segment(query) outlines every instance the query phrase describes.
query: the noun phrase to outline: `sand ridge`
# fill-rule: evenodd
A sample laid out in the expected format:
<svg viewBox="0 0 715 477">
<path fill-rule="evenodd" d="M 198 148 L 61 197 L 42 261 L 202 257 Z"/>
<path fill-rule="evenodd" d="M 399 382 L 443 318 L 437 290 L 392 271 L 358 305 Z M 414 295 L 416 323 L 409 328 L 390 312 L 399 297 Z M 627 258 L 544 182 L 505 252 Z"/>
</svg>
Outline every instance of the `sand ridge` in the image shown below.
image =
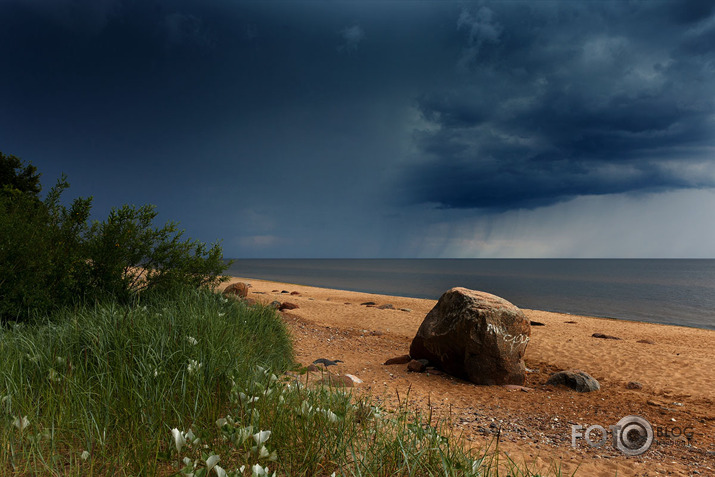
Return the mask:
<svg viewBox="0 0 715 477">
<path fill-rule="evenodd" d="M 500 448 L 516 461 L 543 471 L 556 464 L 566 476 L 578 468 L 578 475 L 595 476 L 715 475 L 715 394 L 711 387 L 715 377 L 715 331 L 596 318 L 523 309 L 529 319 L 545 325 L 533 327 L 526 355 L 528 393 L 495 386 L 477 386 L 450 376 L 408 373 L 405 365 L 383 366 L 385 359 L 406 353 L 419 325 L 437 301 L 311 287 L 246 278 L 232 278 L 229 284 L 241 281 L 251 284 L 249 298 L 266 303 L 276 301 L 295 303 L 299 308 L 281 313 L 292 332 L 297 361 L 306 365 L 318 358 L 341 359 L 336 372 L 353 374 L 363 380 L 356 390 L 369 393 L 386 406 L 396 406 L 398 394 L 403 400 L 409 391 L 411 406 L 426 408 L 429 401 L 435 414 L 448 419 L 475 446 L 493 445 L 498 431 Z M 626 456 L 609 444 L 593 449 L 580 439 L 575 448 L 571 446 L 572 424 L 611 426 L 627 415 L 644 416 L 660 433 L 649 450 L 639 457 Z M 551 372 L 572 368 L 582 369 L 598 379 L 602 387 L 600 392 L 582 394 L 544 384 Z M 617 340 L 593 338 L 593 333 L 604 333 L 621 339 Z M 633 380 L 643 384 L 642 389 L 629 389 L 625 386 Z M 691 440 L 680 434 L 693 432 Z M 378 306 L 360 305 L 372 301 Z M 389 304 L 393 309 L 377 308 Z"/>
</svg>

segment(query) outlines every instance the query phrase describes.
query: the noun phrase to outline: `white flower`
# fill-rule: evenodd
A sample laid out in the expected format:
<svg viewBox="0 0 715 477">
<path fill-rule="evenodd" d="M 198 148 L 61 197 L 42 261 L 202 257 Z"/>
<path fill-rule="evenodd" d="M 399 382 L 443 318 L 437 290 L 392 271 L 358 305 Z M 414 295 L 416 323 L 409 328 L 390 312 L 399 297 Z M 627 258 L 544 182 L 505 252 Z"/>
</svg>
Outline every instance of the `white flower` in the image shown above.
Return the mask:
<svg viewBox="0 0 715 477">
<path fill-rule="evenodd" d="M 270 471 L 268 467 L 264 468 L 259 464 L 255 464 L 252 468 L 253 477 L 268 476 Z"/>
<path fill-rule="evenodd" d="M 48 373 L 48 379 L 51 381 L 55 382 L 59 382 L 61 379 L 59 373 L 58 373 L 53 369 L 51 367 Z"/>
<path fill-rule="evenodd" d="M 235 435 L 236 440 L 239 445 L 246 441 L 252 434 L 252 430 L 253 430 L 252 426 L 248 426 L 239 430 Z"/>
<path fill-rule="evenodd" d="M 301 415 L 305 416 L 309 415 L 312 411 L 313 410 L 312 406 L 310 406 L 306 400 L 304 400 L 301 405 L 300 412 Z"/>
<path fill-rule="evenodd" d="M 88 460 L 90 456 L 90 453 L 86 450 L 82 452 L 80 456 L 82 460 Z"/>
<path fill-rule="evenodd" d="M 218 477 L 227 477 L 227 474 L 225 470 L 221 467 L 217 465 L 214 468 Z"/>
<path fill-rule="evenodd" d="M 206 461 L 206 470 L 207 468 L 206 474 L 208 475 L 213 467 L 219 462 L 220 458 L 218 455 L 211 455 Z"/>
<path fill-rule="evenodd" d="M 187 368 L 188 373 L 191 374 L 201 369 L 202 365 L 203 364 L 196 361 L 197 360 L 190 359 Z"/>
<path fill-rule="evenodd" d="M 28 416 L 21 417 L 23 418 L 18 417 L 14 420 L 13 425 L 21 431 L 22 431 L 27 427 L 28 427 L 30 423 L 27 417 Z"/>
<path fill-rule="evenodd" d="M 325 414 L 329 421 L 332 422 L 337 422 L 338 418 L 337 415 L 332 412 L 332 411 L 328 409 L 328 410 L 325 411 Z"/>
<path fill-rule="evenodd" d="M 265 431 L 261 431 L 253 435 L 253 437 L 256 442 L 259 446 L 266 442 L 269 438 L 271 434 L 271 430 L 267 430 Z"/>
<path fill-rule="evenodd" d="M 186 338 L 189 343 L 194 346 L 198 344 L 198 342 L 194 337 L 188 336 Z"/>
<path fill-rule="evenodd" d="M 192 464 L 192 460 L 188 457 L 184 457 L 183 460 L 182 460 L 185 465 L 188 466 Z"/>
<path fill-rule="evenodd" d="M 186 444 L 186 440 L 183 434 L 177 428 L 173 428 L 171 431 L 172 435 L 174 439 L 177 451 L 178 452 L 180 453 L 182 448 Z"/>
<path fill-rule="evenodd" d="M 265 446 L 261 446 L 258 452 L 258 455 L 259 459 L 269 457 L 270 453 L 269 452 Z"/>
</svg>

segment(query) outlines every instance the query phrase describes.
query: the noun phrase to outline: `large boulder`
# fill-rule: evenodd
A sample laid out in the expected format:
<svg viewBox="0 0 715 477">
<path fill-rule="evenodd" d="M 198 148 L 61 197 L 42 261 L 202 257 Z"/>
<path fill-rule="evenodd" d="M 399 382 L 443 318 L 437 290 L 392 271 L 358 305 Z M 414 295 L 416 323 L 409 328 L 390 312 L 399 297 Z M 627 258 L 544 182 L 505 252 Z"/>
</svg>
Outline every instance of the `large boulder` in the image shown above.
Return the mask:
<svg viewBox="0 0 715 477">
<path fill-rule="evenodd" d="M 525 366 L 523 357 L 532 332 L 529 321 L 520 309 L 502 298 L 486 293 L 459 287 L 453 288 L 442 295 L 435 307 L 426 316 L 411 344 L 410 355 L 413 359 L 425 359 L 450 374 L 482 385 L 525 384 Z"/>
</svg>

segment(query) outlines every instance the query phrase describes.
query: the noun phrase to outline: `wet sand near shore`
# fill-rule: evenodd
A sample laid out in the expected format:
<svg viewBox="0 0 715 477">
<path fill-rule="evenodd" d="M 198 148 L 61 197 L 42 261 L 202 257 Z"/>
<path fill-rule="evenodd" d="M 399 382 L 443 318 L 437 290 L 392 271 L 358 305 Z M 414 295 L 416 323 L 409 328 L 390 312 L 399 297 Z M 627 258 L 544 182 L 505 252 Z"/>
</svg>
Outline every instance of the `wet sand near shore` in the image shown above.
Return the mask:
<svg viewBox="0 0 715 477">
<path fill-rule="evenodd" d="M 363 380 L 352 392 L 367 392 L 386 407 L 394 407 L 407 396 L 411 407 L 426 411 L 429 404 L 435 417 L 447 418 L 466 441 L 477 447 L 494 446 L 498 434 L 500 451 L 535 472 L 559 467 L 563 475 L 603 476 L 715 476 L 715 331 L 563 314 L 523 309 L 528 318 L 544 325 L 534 326 L 524 360 L 529 371 L 525 385 L 529 391 L 507 389 L 499 386 L 477 386 L 451 376 L 408 372 L 405 364 L 384 366 L 386 359 L 405 354 L 421 322 L 437 301 L 311 287 L 246 278 L 233 278 L 227 283 L 243 282 L 251 284 L 248 298 L 269 304 L 274 301 L 293 303 L 299 307 L 281 313 L 293 336 L 296 360 L 306 366 L 318 358 L 339 359 L 343 362 L 329 369 L 340 374 L 351 374 Z M 607 429 L 629 414 L 641 416 L 650 422 L 657 433 L 650 449 L 640 456 L 626 456 L 608 442 L 601 447 L 592 447 L 580 438 L 572 448 L 572 425 L 600 425 Z M 586 371 L 600 382 L 602 390 L 585 394 L 545 384 L 551 372 L 574 368 Z M 621 338 L 617 340 L 593 338 L 595 332 Z M 627 384 L 637 380 L 643 388 L 629 389 Z M 389 305 L 393 309 L 380 309 L 378 305 Z M 360 305 L 372 301 L 378 306 Z"/>
</svg>

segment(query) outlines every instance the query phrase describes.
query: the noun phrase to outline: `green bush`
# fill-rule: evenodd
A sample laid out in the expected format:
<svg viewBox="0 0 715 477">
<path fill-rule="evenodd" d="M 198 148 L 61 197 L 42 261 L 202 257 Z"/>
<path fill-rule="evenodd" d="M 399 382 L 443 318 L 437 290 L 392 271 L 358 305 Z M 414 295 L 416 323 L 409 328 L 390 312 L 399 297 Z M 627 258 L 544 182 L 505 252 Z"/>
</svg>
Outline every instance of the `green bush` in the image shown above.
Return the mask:
<svg viewBox="0 0 715 477">
<path fill-rule="evenodd" d="M 70 305 L 81 297 L 88 278 L 88 264 L 82 249 L 90 207 L 90 199 L 76 199 L 69 208 L 59 205 L 59 196 L 67 185 L 64 177 L 50 192 L 43 203 L 32 194 L 5 185 L 0 194 L 0 318 L 21 320 L 32 314 L 45 312 L 57 304 Z"/>
<path fill-rule="evenodd" d="M 38 196 L 40 190 L 37 173 L 33 166 L 23 167 L 17 158 L 0 154 L 0 268 L 0 322 L 28 320 L 31 316 L 40 316 L 53 309 L 110 296 L 124 302 L 130 301 L 146 290 L 167 290 L 177 286 L 206 287 L 215 286 L 223 280 L 222 274 L 228 266 L 222 259 L 222 249 L 217 243 L 209 247 L 198 241 L 183 238 L 176 222 L 170 222 L 162 227 L 154 227 L 153 222 L 157 214 L 153 206 L 125 206 L 113 209 L 106 220 L 89 223 L 91 198 L 76 198 L 69 207 L 62 205 L 60 196 L 69 186 L 64 175 L 41 202 Z"/>
</svg>

